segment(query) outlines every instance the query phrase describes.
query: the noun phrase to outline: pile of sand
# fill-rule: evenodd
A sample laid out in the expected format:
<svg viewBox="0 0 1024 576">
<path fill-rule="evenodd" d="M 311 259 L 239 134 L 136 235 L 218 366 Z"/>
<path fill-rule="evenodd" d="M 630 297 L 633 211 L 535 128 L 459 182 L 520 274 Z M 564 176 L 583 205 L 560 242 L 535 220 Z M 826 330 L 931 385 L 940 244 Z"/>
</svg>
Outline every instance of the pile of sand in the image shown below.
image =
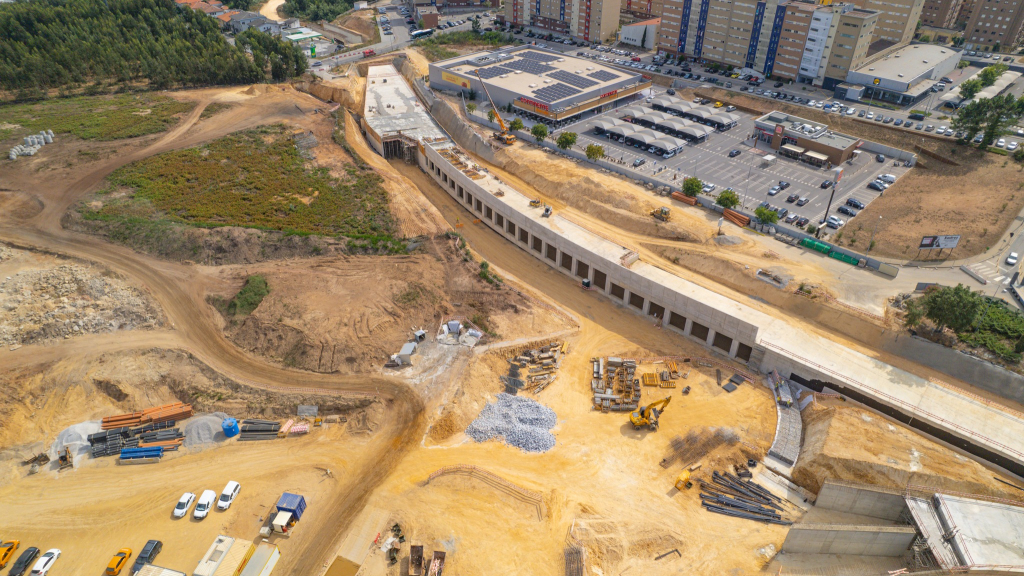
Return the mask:
<svg viewBox="0 0 1024 576">
<path fill-rule="evenodd" d="M 189 419 L 183 430 L 185 436 L 183 444 L 186 448 L 205 448 L 227 440 L 227 436 L 223 433 L 222 422 L 229 417 L 225 412 L 215 412 L 210 414 L 197 415 Z"/>
</svg>

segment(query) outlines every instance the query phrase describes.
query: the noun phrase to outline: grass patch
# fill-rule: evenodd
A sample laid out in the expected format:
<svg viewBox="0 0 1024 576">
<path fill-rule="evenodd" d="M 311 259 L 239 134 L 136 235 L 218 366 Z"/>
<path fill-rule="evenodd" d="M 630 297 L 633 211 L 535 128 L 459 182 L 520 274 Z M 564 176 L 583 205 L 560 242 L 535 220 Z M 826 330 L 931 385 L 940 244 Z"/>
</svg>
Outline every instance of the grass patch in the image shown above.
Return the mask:
<svg viewBox="0 0 1024 576">
<path fill-rule="evenodd" d="M 497 47 L 514 42 L 514 37 L 508 34 L 497 32 L 485 32 L 480 34 L 470 31 L 461 31 L 439 34 L 417 41 L 412 45 L 420 48 L 429 61 L 436 61 L 454 57 L 459 54 L 455 51 L 450 49 L 449 46 L 463 47 L 476 46 L 488 46 Z"/>
<path fill-rule="evenodd" d="M 227 311 L 230 315 L 236 316 L 249 314 L 257 308 L 270 291 L 269 287 L 265 278 L 259 275 L 253 275 L 248 277 L 244 286 L 228 304 Z"/>
<path fill-rule="evenodd" d="M 178 101 L 168 97 L 154 94 L 118 94 L 110 96 L 87 96 L 50 100 L 41 102 L 6 105 L 0 107 L 0 124 L 17 125 L 18 127 L 0 131 L 0 138 L 26 135 L 49 129 L 56 134 L 70 134 L 86 140 L 112 140 L 137 137 L 164 131 L 178 122 L 177 115 L 190 112 L 196 103 Z"/>
<path fill-rule="evenodd" d="M 278 125 L 236 133 L 199 147 L 163 153 L 128 165 L 114 172 L 108 179 L 109 185 L 94 198 L 102 202 L 101 207 L 87 201 L 79 209 L 84 219 L 110 223 L 110 233 L 132 236 L 156 234 L 166 225 L 181 224 L 202 227 L 236 226 L 284 232 L 289 235 L 345 236 L 354 239 L 355 248 L 369 248 L 391 252 L 404 251 L 404 243 L 393 238 L 394 223 L 380 177 L 372 172 L 351 171 L 342 178 L 335 178 L 324 168 L 308 169 L 296 149 L 289 129 Z"/>
<path fill-rule="evenodd" d="M 207 119 L 234 106 L 231 104 L 214 102 L 206 106 L 200 116 L 200 120 Z"/>
</svg>

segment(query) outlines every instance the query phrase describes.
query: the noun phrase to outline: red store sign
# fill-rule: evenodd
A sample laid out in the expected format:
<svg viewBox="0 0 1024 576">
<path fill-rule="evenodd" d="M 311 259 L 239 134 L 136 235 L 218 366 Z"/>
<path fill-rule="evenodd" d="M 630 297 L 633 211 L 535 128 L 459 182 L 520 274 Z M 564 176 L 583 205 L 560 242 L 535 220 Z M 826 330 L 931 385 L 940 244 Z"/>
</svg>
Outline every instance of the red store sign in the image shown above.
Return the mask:
<svg viewBox="0 0 1024 576">
<path fill-rule="evenodd" d="M 547 111 L 549 110 L 549 106 L 546 104 L 540 103 L 524 97 L 520 97 L 519 100 L 525 104 L 531 105 L 537 108 Z"/>
</svg>

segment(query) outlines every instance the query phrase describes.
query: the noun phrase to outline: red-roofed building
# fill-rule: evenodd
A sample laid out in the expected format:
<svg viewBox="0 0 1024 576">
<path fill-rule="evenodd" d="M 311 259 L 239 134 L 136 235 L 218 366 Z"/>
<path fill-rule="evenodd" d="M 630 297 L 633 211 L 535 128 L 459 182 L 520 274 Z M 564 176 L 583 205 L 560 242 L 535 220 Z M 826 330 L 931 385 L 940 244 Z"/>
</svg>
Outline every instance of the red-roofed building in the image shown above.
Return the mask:
<svg viewBox="0 0 1024 576">
<path fill-rule="evenodd" d="M 221 15 L 226 12 L 225 8 L 214 6 L 206 2 L 198 2 L 192 5 L 193 9 L 204 12 L 207 16 L 216 17 Z"/>
</svg>

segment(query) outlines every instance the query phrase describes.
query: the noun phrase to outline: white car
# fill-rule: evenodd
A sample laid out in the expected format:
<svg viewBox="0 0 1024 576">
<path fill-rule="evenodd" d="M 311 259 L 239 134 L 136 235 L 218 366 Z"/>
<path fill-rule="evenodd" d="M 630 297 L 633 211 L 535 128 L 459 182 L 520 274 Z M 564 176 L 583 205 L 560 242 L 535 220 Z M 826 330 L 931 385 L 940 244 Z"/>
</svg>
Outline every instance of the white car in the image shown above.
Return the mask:
<svg viewBox="0 0 1024 576">
<path fill-rule="evenodd" d="M 195 494 L 190 492 L 186 492 L 181 497 L 177 503 L 173 511 L 173 516 L 176 518 L 181 518 L 185 516 L 195 499 Z"/>
<path fill-rule="evenodd" d="M 856 109 L 852 107 L 846 109 L 846 115 L 854 115 L 856 111 Z"/>
<path fill-rule="evenodd" d="M 996 142 L 995 146 L 1001 148 L 1005 147 L 1006 143 L 1005 139 L 1001 138 Z"/>
<path fill-rule="evenodd" d="M 39 558 L 33 566 L 30 575 L 33 576 L 45 576 L 52 567 L 56 560 L 61 556 L 61 549 L 50 549 Z"/>
<path fill-rule="evenodd" d="M 240 490 L 240 484 L 235 481 L 229 481 L 222 492 L 217 503 L 217 508 L 221 510 L 227 510 L 237 496 Z"/>
<path fill-rule="evenodd" d="M 211 490 L 204 490 L 196 504 L 193 514 L 195 519 L 202 519 L 206 517 L 213 506 L 217 498 L 216 493 Z"/>
<path fill-rule="evenodd" d="M 875 115 L 874 114 L 873 112 L 868 112 L 866 116 L 867 119 L 873 119 Z"/>
<path fill-rule="evenodd" d="M 1017 141 L 1012 141 L 1007 144 L 1006 149 L 1009 151 L 1013 151 L 1017 149 L 1018 145 Z"/>
<path fill-rule="evenodd" d="M 1019 255 L 1015 252 L 1011 252 L 1006 259 L 1006 264 L 1010 266 L 1016 266 L 1019 260 Z"/>
<path fill-rule="evenodd" d="M 936 135 L 941 135 L 945 134 L 946 130 L 946 126 L 939 126 L 935 131 Z"/>
</svg>

